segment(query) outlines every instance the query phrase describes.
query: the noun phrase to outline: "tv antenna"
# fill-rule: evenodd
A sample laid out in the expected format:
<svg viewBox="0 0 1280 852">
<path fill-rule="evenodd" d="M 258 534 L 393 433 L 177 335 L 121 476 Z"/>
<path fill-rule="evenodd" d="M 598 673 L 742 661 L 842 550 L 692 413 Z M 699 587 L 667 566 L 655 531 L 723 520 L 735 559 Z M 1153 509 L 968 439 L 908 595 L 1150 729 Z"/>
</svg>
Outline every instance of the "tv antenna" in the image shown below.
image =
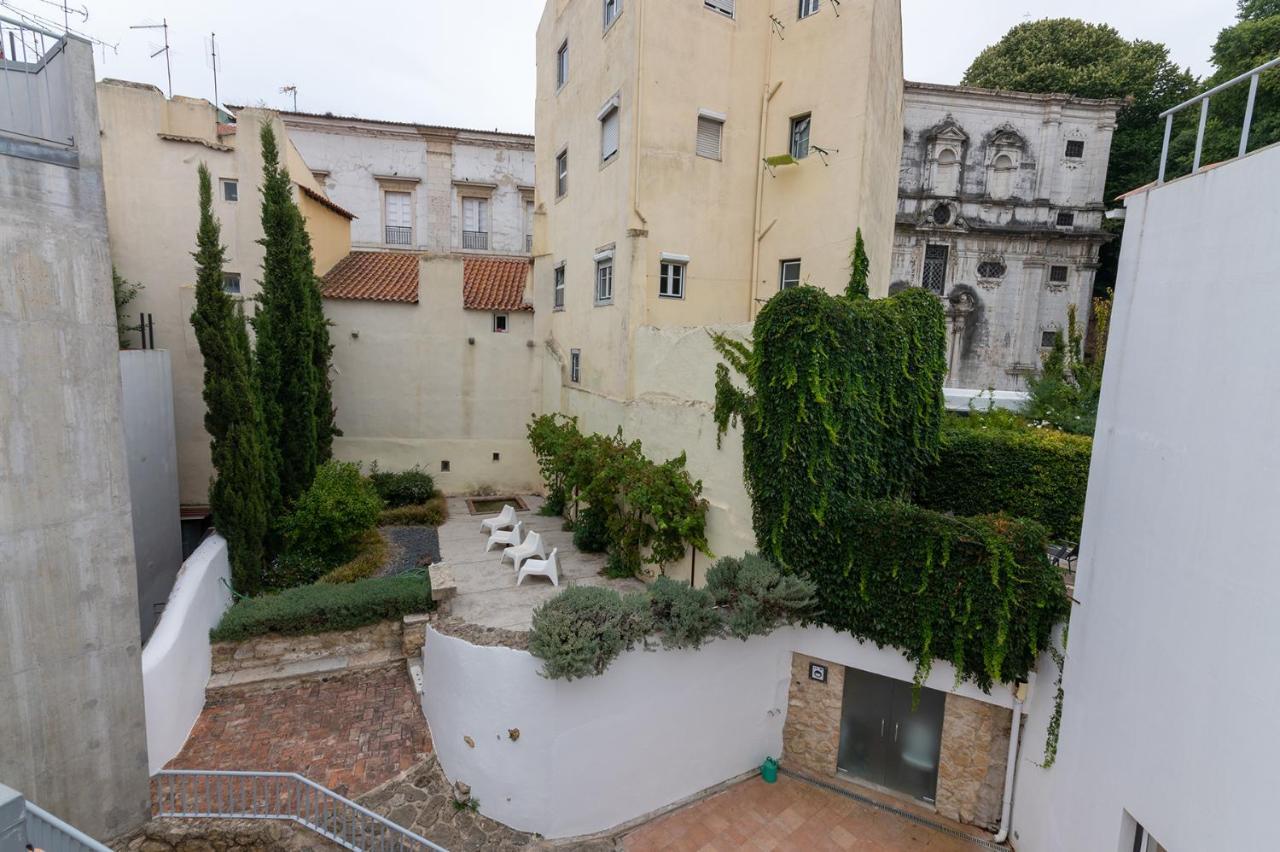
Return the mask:
<svg viewBox="0 0 1280 852">
<path fill-rule="evenodd" d="M 215 115 L 221 109 L 218 85 L 218 73 L 220 69 L 220 61 L 216 49 L 216 33 L 211 32 L 208 42 L 208 52 L 207 63 L 212 71 L 213 80 Z"/>
<path fill-rule="evenodd" d="M 112 49 L 113 53 L 117 52 L 118 44 L 109 43 L 83 32 L 74 29 L 69 26 L 70 16 L 78 16 L 84 21 L 88 21 L 89 13 L 87 7 L 73 8 L 64 3 L 51 0 L 35 0 L 38 2 L 62 10 L 64 19 L 61 26 L 64 32 L 84 39 L 102 50 L 102 60 L 105 64 L 105 51 L 108 47 Z M 9 10 L 20 20 L 47 29 L 56 31 L 59 27 L 58 22 L 25 10 L 15 5 L 9 0 L 0 0 L 0 6 Z M 4 49 L 0 46 L 0 55 Z"/>
<path fill-rule="evenodd" d="M 169 29 L 167 23 L 167 17 L 159 24 L 152 24 L 136 25 L 130 26 L 130 29 L 163 29 L 164 46 L 151 54 L 150 58 L 154 58 L 162 53 L 165 55 L 166 68 L 168 83 L 168 97 L 172 99 L 172 81 L 169 38 Z"/>
<path fill-rule="evenodd" d="M 292 84 L 283 86 L 279 90 L 281 94 L 291 94 L 293 103 L 293 111 L 297 112 L 297 86 Z"/>
</svg>

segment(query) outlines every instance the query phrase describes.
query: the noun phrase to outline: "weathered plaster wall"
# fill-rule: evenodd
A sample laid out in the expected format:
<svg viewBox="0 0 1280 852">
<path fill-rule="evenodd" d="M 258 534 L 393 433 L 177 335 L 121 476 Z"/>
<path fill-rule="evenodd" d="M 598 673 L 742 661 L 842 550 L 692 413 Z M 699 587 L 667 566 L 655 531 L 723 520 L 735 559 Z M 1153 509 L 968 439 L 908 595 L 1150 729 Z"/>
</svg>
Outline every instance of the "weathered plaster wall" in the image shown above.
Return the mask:
<svg viewBox="0 0 1280 852">
<path fill-rule="evenodd" d="M 0 471 L 0 727 L 0 777 L 39 805 L 94 836 L 111 836 L 144 820 L 149 796 L 129 482 L 121 413 L 121 391 L 91 45 L 74 38 L 67 43 L 68 83 L 79 168 L 0 154 Z"/>
</svg>

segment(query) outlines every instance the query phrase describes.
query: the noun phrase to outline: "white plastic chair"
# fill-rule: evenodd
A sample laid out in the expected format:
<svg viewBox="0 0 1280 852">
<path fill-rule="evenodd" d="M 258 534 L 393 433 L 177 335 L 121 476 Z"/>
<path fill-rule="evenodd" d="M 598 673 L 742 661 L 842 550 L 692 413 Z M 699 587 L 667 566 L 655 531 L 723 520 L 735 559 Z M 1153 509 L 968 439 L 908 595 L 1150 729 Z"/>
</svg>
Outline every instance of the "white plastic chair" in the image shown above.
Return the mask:
<svg viewBox="0 0 1280 852">
<path fill-rule="evenodd" d="M 537 556 L 546 559 L 547 555 L 542 537 L 537 531 L 531 531 L 521 544 L 505 548 L 502 559 L 512 559 L 514 570 L 519 571 L 522 562 L 530 557 Z"/>
<path fill-rule="evenodd" d="M 507 545 L 507 546 L 520 544 L 523 528 L 523 522 L 516 522 L 515 527 L 511 530 L 496 530 L 489 538 L 486 547 L 486 552 L 492 549 L 495 544 Z"/>
<path fill-rule="evenodd" d="M 516 516 L 514 507 L 510 504 L 505 504 L 499 515 L 481 521 L 481 527 L 482 531 L 498 532 L 498 530 L 509 529 L 516 523 Z"/>
<path fill-rule="evenodd" d="M 526 576 L 545 576 L 549 578 L 554 586 L 558 587 L 558 568 L 557 549 L 552 550 L 549 556 L 545 559 L 527 559 L 519 572 L 517 579 L 517 585 L 521 584 Z"/>
</svg>

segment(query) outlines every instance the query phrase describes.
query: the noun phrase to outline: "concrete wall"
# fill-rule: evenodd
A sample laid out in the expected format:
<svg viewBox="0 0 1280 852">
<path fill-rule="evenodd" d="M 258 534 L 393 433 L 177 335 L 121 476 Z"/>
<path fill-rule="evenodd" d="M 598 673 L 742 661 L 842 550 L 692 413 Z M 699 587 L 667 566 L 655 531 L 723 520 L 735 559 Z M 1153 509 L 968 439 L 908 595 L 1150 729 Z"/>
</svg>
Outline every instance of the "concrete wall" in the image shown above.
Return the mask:
<svg viewBox="0 0 1280 852">
<path fill-rule="evenodd" d="M 491 312 L 463 309 L 463 262 L 461 256 L 422 257 L 419 269 L 419 302 L 414 304 L 328 299 L 324 302 L 333 344 L 333 390 L 338 425 L 345 433 L 335 441 L 334 454 L 341 459 L 379 464 L 382 469 L 396 471 L 420 465 L 434 476 L 438 487 L 450 493 L 468 492 L 481 486 L 526 492 L 541 488 L 541 480 L 526 438 L 527 421 L 540 404 L 540 347 L 534 340 L 533 315 L 526 311 L 508 313 L 509 332 L 494 333 Z M 441 471 L 441 462 L 448 460 L 450 471 Z"/>
<path fill-rule="evenodd" d="M 497 647 L 478 647 L 428 628 L 424 652 L 424 707 L 436 752 L 449 779 L 469 783 L 483 813 L 516 828 L 558 838 L 605 830 L 758 767 L 765 757 L 781 755 L 793 651 L 907 681 L 915 669 L 898 651 L 874 647 L 828 629 L 784 629 L 762 639 L 715 641 L 697 651 L 630 651 L 620 656 L 603 676 L 571 681 L 547 680 L 538 673 L 541 662 L 526 652 Z M 955 688 L 954 669 L 939 660 L 925 685 L 998 708 L 1011 706 L 1007 688 L 988 696 L 967 683 Z"/>
<path fill-rule="evenodd" d="M 133 538 L 137 569 L 139 612 L 142 642 L 146 643 L 170 594 L 176 576 L 182 565 L 182 551 L 171 371 L 169 353 L 163 350 L 120 351 L 120 365 L 122 384 L 122 408 L 133 520 Z"/>
<path fill-rule="evenodd" d="M 211 672 L 211 647 L 209 633 L 232 602 L 230 590 L 230 570 L 226 541 L 215 534 L 207 538 L 181 568 L 163 616 L 142 652 L 142 673 L 146 712 L 147 757 L 150 772 L 160 771 L 180 751 L 205 704 L 205 691 Z"/>
<path fill-rule="evenodd" d="M 65 48 L 79 168 L 0 155 L 0 471 L 0 680 L 0 776 L 45 808 L 95 836 L 112 836 L 145 819 L 148 800 L 147 763 L 128 471 L 121 415 L 121 390 L 91 46 L 73 38 Z"/>
<path fill-rule="evenodd" d="M 1130 198 L 1086 509 L 1065 680 L 1066 700 L 1053 810 L 1037 832 L 1023 826 L 1021 848 L 1029 850 L 1111 850 L 1132 848 L 1132 817 L 1167 849 L 1254 849 L 1274 845 L 1275 765 L 1280 756 L 1273 730 L 1280 685 L 1273 673 L 1280 646 L 1274 615 L 1280 607 L 1280 583 L 1274 565 L 1280 459 L 1273 426 L 1280 413 L 1280 342 L 1273 330 L 1280 303 L 1275 274 L 1280 258 L 1274 223 L 1280 218 L 1280 147 L 1275 146 Z"/>
</svg>

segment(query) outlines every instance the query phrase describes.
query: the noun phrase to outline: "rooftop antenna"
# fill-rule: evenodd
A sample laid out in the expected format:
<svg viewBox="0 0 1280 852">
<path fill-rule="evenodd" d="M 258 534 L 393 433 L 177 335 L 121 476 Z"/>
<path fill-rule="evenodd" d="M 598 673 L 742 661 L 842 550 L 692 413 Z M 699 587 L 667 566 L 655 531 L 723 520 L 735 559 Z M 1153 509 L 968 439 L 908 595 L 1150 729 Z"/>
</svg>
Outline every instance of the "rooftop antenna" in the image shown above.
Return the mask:
<svg viewBox="0 0 1280 852">
<path fill-rule="evenodd" d="M 213 80 L 215 116 L 221 108 L 218 85 L 218 72 L 220 68 L 220 63 L 216 49 L 216 33 L 211 32 L 209 40 L 209 51 L 208 64 L 212 71 Z"/>
<path fill-rule="evenodd" d="M 293 104 L 293 111 L 297 113 L 297 86 L 290 84 L 281 87 L 279 91 L 284 94 L 292 94 Z"/>
<path fill-rule="evenodd" d="M 151 54 L 150 58 L 154 58 L 162 53 L 165 55 L 167 77 L 168 81 L 168 97 L 172 99 L 172 82 L 169 39 L 168 32 L 167 17 L 159 24 L 133 25 L 129 29 L 162 29 L 164 38 L 164 46 L 158 50 Z"/>
<path fill-rule="evenodd" d="M 80 37 L 102 49 L 103 62 L 105 63 L 105 49 L 111 47 L 113 54 L 117 52 L 118 44 L 109 43 L 83 32 L 78 31 L 69 27 L 69 19 L 71 15 L 80 16 L 84 21 L 88 21 L 89 13 L 87 7 L 76 9 L 54 0 L 38 0 L 36 1 L 62 10 L 64 14 L 63 29 L 66 33 Z M 57 22 L 25 10 L 15 5 L 9 0 L 0 0 L 0 6 L 8 9 L 16 15 L 20 20 L 51 30 L 57 30 L 58 26 Z"/>
</svg>

